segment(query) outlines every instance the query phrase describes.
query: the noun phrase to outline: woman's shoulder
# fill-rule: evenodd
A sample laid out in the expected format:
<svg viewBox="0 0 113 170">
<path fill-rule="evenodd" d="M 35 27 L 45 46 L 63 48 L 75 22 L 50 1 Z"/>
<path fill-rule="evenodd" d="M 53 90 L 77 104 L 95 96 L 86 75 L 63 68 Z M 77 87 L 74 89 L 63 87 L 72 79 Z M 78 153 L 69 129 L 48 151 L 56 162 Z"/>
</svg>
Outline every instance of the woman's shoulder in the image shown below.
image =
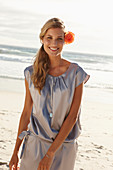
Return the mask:
<svg viewBox="0 0 113 170">
<path fill-rule="evenodd" d="M 33 65 L 31 65 L 29 66 L 24 69 L 24 73 L 30 72 L 29 73 L 31 74 L 33 71 Z"/>
<path fill-rule="evenodd" d="M 77 63 L 72 61 L 71 60 L 70 65 L 68 68 L 66 74 L 67 72 L 67 75 L 71 74 L 72 75 L 73 73 L 73 76 L 77 76 L 79 72 L 80 73 L 84 73 L 85 72 L 84 68 L 83 68 Z"/>
<path fill-rule="evenodd" d="M 64 59 L 63 58 L 64 63 L 64 67 L 65 66 L 68 68 L 72 67 L 70 68 L 75 68 L 75 69 L 79 67 L 81 67 L 75 62 L 70 60 Z"/>
<path fill-rule="evenodd" d="M 70 62 L 69 67 L 69 71 L 73 71 L 76 72 L 80 66 L 78 66 L 80 65 L 75 62 L 71 61 L 68 62 Z"/>
</svg>

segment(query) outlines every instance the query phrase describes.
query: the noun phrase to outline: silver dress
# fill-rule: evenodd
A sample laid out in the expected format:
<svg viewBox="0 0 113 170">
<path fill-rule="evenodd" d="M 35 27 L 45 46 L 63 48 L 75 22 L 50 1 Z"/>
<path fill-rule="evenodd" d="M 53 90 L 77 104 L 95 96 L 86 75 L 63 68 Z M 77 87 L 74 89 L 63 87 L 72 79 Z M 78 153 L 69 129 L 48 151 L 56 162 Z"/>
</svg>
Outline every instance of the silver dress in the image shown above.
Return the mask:
<svg viewBox="0 0 113 170">
<path fill-rule="evenodd" d="M 44 156 L 54 140 L 67 116 L 68 116 L 73 98 L 74 92 L 76 87 L 80 85 L 83 81 L 84 83 L 88 80 L 89 76 L 79 65 L 75 63 L 71 63 L 69 67 L 66 72 L 59 76 L 55 77 L 51 75 L 47 74 L 45 85 L 42 90 L 40 95 L 36 89 L 35 89 L 33 84 L 31 80 L 31 76 L 33 71 L 33 67 L 31 66 L 27 67 L 24 72 L 25 73 L 25 77 L 29 85 L 29 88 L 33 102 L 33 106 L 31 114 L 30 122 L 28 127 L 28 131 L 24 131 L 19 135 L 20 139 L 24 139 L 22 151 L 21 158 L 20 170 L 37 170 L 39 163 Z M 81 132 L 80 119 L 80 109 L 78 119 L 76 123 L 73 128 L 64 142 L 60 147 L 55 154 L 50 170 L 74 170 L 77 148 L 77 139 Z"/>
</svg>

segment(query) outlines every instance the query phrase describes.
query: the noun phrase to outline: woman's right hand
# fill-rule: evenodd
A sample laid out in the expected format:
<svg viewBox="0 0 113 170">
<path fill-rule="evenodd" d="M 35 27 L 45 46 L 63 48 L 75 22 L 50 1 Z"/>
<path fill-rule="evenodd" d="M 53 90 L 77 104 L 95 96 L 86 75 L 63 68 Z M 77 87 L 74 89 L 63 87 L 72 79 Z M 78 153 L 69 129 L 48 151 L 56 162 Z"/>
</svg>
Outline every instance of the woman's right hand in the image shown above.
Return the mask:
<svg viewBox="0 0 113 170">
<path fill-rule="evenodd" d="M 17 154 L 13 154 L 11 159 L 9 163 L 9 169 L 12 170 L 17 170 L 17 166 L 19 161 L 18 156 Z"/>
</svg>

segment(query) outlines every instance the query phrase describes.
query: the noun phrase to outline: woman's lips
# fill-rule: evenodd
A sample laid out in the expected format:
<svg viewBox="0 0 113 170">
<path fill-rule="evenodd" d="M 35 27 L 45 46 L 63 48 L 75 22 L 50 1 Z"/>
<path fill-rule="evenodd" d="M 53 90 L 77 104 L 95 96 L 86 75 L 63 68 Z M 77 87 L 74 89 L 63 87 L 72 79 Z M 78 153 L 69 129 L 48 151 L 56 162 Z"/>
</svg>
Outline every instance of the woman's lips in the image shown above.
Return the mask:
<svg viewBox="0 0 113 170">
<path fill-rule="evenodd" d="M 55 48 L 49 47 L 50 50 L 55 52 L 56 50 L 57 52 L 58 48 Z"/>
</svg>

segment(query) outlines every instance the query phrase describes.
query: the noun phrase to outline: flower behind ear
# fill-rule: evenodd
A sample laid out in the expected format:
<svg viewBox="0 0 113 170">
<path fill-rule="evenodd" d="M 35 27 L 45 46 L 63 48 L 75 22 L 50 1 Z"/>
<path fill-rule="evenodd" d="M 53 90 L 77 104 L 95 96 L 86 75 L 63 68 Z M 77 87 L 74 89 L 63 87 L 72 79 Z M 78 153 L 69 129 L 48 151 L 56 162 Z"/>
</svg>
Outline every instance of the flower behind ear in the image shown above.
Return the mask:
<svg viewBox="0 0 113 170">
<path fill-rule="evenodd" d="M 65 40 L 65 44 L 69 44 L 73 42 L 75 37 L 75 34 L 69 31 L 65 33 L 65 37 L 64 42 Z"/>
</svg>

